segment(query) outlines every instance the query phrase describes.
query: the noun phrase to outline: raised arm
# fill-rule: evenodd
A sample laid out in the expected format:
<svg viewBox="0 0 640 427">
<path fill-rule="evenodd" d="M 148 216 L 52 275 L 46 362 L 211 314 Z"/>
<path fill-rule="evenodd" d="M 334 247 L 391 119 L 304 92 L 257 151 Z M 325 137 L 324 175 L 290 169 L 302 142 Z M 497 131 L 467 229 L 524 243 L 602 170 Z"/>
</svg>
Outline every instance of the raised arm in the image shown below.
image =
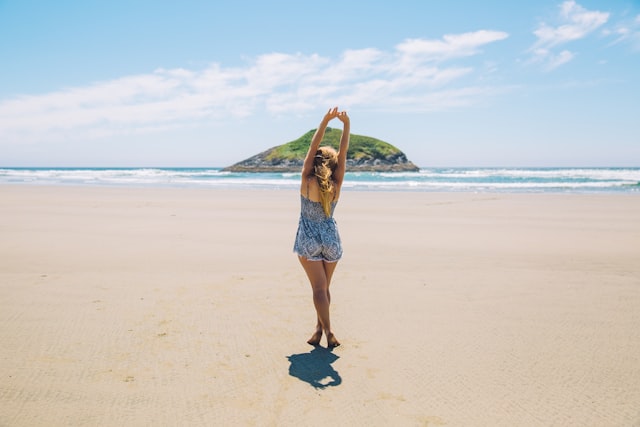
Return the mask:
<svg viewBox="0 0 640 427">
<path fill-rule="evenodd" d="M 338 119 L 343 122 L 343 128 L 338 155 L 338 164 L 334 173 L 333 178 L 337 185 L 341 187 L 346 170 L 346 162 L 350 136 L 350 120 L 346 112 L 344 111 L 337 114 Z"/>
<path fill-rule="evenodd" d="M 314 157 L 324 136 L 326 128 L 329 122 L 336 117 L 338 117 L 338 111 L 337 106 L 328 110 L 317 129 L 312 138 L 308 151 L 304 160 L 302 171 L 302 177 L 303 181 L 310 175 L 312 175 L 314 171 Z"/>
</svg>

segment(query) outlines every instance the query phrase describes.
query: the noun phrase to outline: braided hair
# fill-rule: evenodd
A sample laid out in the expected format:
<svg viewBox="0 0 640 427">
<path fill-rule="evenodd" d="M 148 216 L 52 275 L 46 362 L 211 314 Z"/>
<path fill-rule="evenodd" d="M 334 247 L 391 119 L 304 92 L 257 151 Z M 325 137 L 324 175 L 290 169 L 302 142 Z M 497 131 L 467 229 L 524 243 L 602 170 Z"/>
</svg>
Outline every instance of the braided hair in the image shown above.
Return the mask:
<svg viewBox="0 0 640 427">
<path fill-rule="evenodd" d="M 331 204 L 335 196 L 335 185 L 332 176 L 337 166 L 337 152 L 331 147 L 323 146 L 318 149 L 314 158 L 314 174 L 316 177 L 320 191 L 320 200 L 324 213 L 328 218 L 331 214 Z"/>
</svg>

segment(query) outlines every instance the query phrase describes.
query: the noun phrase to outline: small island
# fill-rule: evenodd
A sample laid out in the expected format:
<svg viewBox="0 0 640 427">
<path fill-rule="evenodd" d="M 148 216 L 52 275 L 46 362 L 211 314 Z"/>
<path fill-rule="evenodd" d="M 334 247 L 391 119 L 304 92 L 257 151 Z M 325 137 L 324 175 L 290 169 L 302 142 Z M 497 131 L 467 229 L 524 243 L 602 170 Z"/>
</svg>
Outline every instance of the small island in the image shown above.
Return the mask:
<svg viewBox="0 0 640 427">
<path fill-rule="evenodd" d="M 347 155 L 347 172 L 396 172 L 419 171 L 418 167 L 411 162 L 401 150 L 386 142 L 371 137 L 352 134 L 350 136 L 350 143 Z M 224 171 L 239 172 L 297 172 L 301 170 L 303 161 L 315 131 L 314 128 L 296 140 L 274 147 L 233 165 L 223 169 Z M 327 127 L 323 140 L 321 145 L 328 145 L 338 149 L 342 130 Z"/>
</svg>

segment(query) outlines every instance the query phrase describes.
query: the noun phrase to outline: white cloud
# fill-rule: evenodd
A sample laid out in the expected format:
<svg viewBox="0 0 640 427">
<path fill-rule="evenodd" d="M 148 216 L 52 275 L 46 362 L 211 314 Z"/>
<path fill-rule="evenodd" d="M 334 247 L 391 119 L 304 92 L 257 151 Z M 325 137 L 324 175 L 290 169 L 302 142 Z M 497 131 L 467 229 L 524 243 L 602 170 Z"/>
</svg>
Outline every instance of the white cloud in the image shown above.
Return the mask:
<svg viewBox="0 0 640 427">
<path fill-rule="evenodd" d="M 473 73 L 473 68 L 442 64 L 455 58 L 479 55 L 481 46 L 507 38 L 507 33 L 493 31 L 479 31 L 471 33 L 444 36 L 442 40 L 409 39 L 399 44 L 394 50 L 386 52 L 375 49 L 346 50 L 337 60 L 317 55 L 274 53 L 258 56 L 243 67 L 227 68 L 215 63 L 203 70 L 171 69 L 158 69 L 148 74 L 129 76 L 39 95 L 22 96 L 0 102 L 0 141 L 13 143 L 66 139 L 84 139 L 126 133 L 152 132 L 158 129 L 177 129 L 202 123 L 244 117 L 263 112 L 274 114 L 304 113 L 323 105 L 342 105 L 351 109 L 356 108 L 381 110 L 388 108 L 419 111 L 443 109 L 469 105 L 492 92 L 490 88 L 477 89 L 462 83 L 460 79 Z"/>
<path fill-rule="evenodd" d="M 572 60 L 575 55 L 571 52 L 567 50 L 564 50 L 557 54 L 551 55 L 547 59 L 546 69 L 550 71 Z"/>
<path fill-rule="evenodd" d="M 611 46 L 623 43 L 630 44 L 634 50 L 640 50 L 640 14 L 631 20 L 627 19 L 617 23 L 613 29 L 604 29 L 602 33 L 606 37 L 610 36 L 615 38 L 607 45 Z"/>
<path fill-rule="evenodd" d="M 568 50 L 564 50 L 558 54 L 554 53 L 553 48 L 557 46 L 581 39 L 586 37 L 606 23 L 609 18 L 609 13 L 605 12 L 588 10 L 578 4 L 572 0 L 564 1 L 560 6 L 560 12 L 558 18 L 560 22 L 558 26 L 551 26 L 542 22 L 534 32 L 534 34 L 538 39 L 530 49 L 533 54 L 532 62 L 542 62 L 546 70 L 550 70 L 570 61 L 575 55 Z"/>
<path fill-rule="evenodd" d="M 508 34 L 504 32 L 496 31 L 480 30 L 480 31 L 449 35 L 444 35 L 442 40 L 408 39 L 396 46 L 396 50 L 400 55 L 400 65 L 408 69 L 422 63 L 429 62 L 438 62 L 460 57 L 472 56 L 480 53 L 480 47 L 487 44 L 507 38 Z"/>
</svg>

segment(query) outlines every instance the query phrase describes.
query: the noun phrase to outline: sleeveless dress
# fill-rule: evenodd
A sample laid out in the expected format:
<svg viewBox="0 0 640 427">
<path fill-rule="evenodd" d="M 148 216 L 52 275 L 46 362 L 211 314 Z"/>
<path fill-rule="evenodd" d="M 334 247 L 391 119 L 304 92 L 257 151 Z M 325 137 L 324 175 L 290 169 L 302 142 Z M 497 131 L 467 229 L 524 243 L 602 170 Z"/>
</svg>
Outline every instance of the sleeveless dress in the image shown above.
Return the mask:
<svg viewBox="0 0 640 427">
<path fill-rule="evenodd" d="M 294 252 L 310 261 L 319 261 L 336 262 L 342 257 L 342 249 L 340 237 L 338 232 L 337 223 L 332 216 L 338 201 L 331 202 L 331 215 L 326 217 L 321 202 L 314 202 L 301 194 L 301 213 L 293 250 Z"/>
</svg>

